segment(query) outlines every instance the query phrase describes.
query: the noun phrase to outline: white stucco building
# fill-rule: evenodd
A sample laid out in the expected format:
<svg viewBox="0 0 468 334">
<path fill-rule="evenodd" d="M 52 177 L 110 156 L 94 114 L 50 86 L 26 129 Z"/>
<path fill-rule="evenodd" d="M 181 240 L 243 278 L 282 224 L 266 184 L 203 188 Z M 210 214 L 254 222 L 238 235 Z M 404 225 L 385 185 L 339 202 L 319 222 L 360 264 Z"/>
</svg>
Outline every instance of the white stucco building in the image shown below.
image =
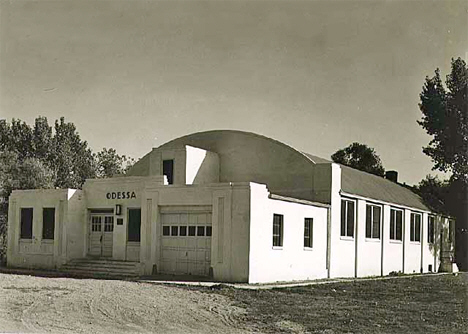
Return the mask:
<svg viewBox="0 0 468 334">
<path fill-rule="evenodd" d="M 354 277 L 386 275 L 392 272 L 414 273 L 438 271 L 442 258 L 449 258 L 453 251 L 453 222 L 430 211 L 416 194 L 395 182 L 328 161 L 299 151 L 278 141 L 251 133 L 224 130 L 196 133 L 173 140 L 149 152 L 123 177 L 87 180 L 82 190 L 36 190 L 14 191 L 10 197 L 7 260 L 10 267 L 59 269 L 78 259 L 108 259 L 135 263 L 141 275 L 164 274 L 207 276 L 220 281 L 256 283 L 338 277 Z"/>
</svg>

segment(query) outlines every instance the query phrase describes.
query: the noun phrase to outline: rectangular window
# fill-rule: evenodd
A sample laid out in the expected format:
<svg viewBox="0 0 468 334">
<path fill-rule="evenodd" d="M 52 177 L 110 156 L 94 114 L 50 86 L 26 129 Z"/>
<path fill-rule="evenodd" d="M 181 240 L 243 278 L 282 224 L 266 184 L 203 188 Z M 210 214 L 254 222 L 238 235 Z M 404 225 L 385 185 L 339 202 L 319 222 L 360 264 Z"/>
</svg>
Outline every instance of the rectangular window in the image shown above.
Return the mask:
<svg viewBox="0 0 468 334">
<path fill-rule="evenodd" d="M 366 207 L 366 238 L 379 239 L 380 239 L 381 212 L 381 207 L 376 205 L 367 204 Z"/>
<path fill-rule="evenodd" d="M 43 208 L 43 220 L 42 239 L 54 240 L 55 220 L 55 208 Z"/>
<path fill-rule="evenodd" d="M 113 232 L 114 228 L 114 217 L 112 216 L 106 216 L 104 219 L 104 231 L 107 232 Z"/>
<path fill-rule="evenodd" d="M 21 215 L 20 219 L 21 225 L 20 238 L 23 239 L 32 239 L 32 235 L 33 215 L 33 208 L 21 208 Z"/>
<path fill-rule="evenodd" d="M 212 236 L 212 226 L 206 226 L 206 236 Z"/>
<path fill-rule="evenodd" d="M 129 209 L 128 212 L 128 241 L 140 242 L 141 219 L 141 209 Z"/>
<path fill-rule="evenodd" d="M 205 234 L 205 227 L 203 226 L 197 226 L 197 236 L 204 236 Z"/>
<path fill-rule="evenodd" d="M 178 236 L 178 226 L 171 226 L 171 236 Z"/>
<path fill-rule="evenodd" d="M 453 230 L 455 221 L 453 220 L 449 220 L 449 225 L 448 238 L 448 242 L 451 243 L 452 243 L 453 239 Z"/>
<path fill-rule="evenodd" d="M 433 216 L 428 216 L 428 238 L 427 242 L 430 244 L 433 244 L 435 240 L 435 217 Z"/>
<path fill-rule="evenodd" d="M 187 226 L 180 226 L 179 229 L 179 235 L 182 236 L 186 236 L 187 234 Z"/>
<path fill-rule="evenodd" d="M 304 221 L 304 247 L 308 248 L 312 248 L 313 246 L 313 218 L 305 218 Z"/>
<path fill-rule="evenodd" d="M 282 247 L 283 245 L 283 215 L 275 214 L 274 213 L 273 222 L 273 246 L 276 247 Z"/>
<path fill-rule="evenodd" d="M 91 219 L 92 219 L 91 224 L 93 233 L 94 232 L 100 232 L 101 230 L 101 216 L 92 216 Z"/>
<path fill-rule="evenodd" d="M 410 241 L 419 242 L 421 241 L 421 214 L 411 213 L 410 230 Z"/>
<path fill-rule="evenodd" d="M 196 226 L 189 226 L 189 236 L 195 236 L 196 234 Z"/>
<path fill-rule="evenodd" d="M 165 225 L 164 227 L 163 225 L 163 236 L 170 236 L 170 226 Z"/>
<path fill-rule="evenodd" d="M 164 174 L 167 178 L 168 184 L 173 184 L 173 174 L 174 160 L 163 160 L 163 176 Z"/>
<path fill-rule="evenodd" d="M 402 235 L 403 215 L 403 211 L 394 209 L 391 209 L 390 214 L 390 240 L 397 240 L 402 241 Z"/>
<path fill-rule="evenodd" d="M 354 237 L 354 233 L 355 215 L 354 210 L 355 205 L 354 201 L 346 200 L 342 200 L 341 203 L 341 236 L 352 237 Z"/>
</svg>

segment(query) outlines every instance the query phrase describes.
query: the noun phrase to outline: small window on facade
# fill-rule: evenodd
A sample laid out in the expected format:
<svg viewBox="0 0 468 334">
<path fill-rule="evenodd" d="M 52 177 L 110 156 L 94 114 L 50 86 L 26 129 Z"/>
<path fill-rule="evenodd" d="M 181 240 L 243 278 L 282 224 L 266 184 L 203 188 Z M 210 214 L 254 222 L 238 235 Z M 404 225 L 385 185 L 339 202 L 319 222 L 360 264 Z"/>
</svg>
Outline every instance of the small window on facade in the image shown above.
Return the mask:
<svg viewBox="0 0 468 334">
<path fill-rule="evenodd" d="M 114 217 L 112 216 L 106 216 L 104 219 L 104 231 L 107 232 L 113 232 L 114 228 Z"/>
<path fill-rule="evenodd" d="M 452 243 L 453 239 L 453 233 L 454 223 L 456 223 L 452 220 L 449 220 L 449 225 L 448 238 L 448 242 L 451 243 Z"/>
<path fill-rule="evenodd" d="M 171 226 L 171 236 L 178 236 L 178 226 Z"/>
<path fill-rule="evenodd" d="M 43 211 L 43 224 L 42 235 L 42 239 L 52 240 L 54 239 L 55 221 L 55 208 L 44 208 Z"/>
<path fill-rule="evenodd" d="M 435 240 L 435 217 L 433 216 L 429 216 L 428 219 L 428 238 L 427 242 L 430 244 L 433 244 Z"/>
<path fill-rule="evenodd" d="M 173 184 L 173 174 L 174 164 L 174 160 L 163 160 L 163 176 L 164 174 L 167 178 L 168 184 Z"/>
<path fill-rule="evenodd" d="M 421 241 L 421 214 L 411 213 L 410 230 L 410 241 L 419 242 Z"/>
<path fill-rule="evenodd" d="M 129 209 L 128 212 L 128 241 L 140 242 L 141 224 L 141 209 Z"/>
<path fill-rule="evenodd" d="M 101 216 L 92 216 L 91 227 L 93 232 L 100 232 L 101 230 L 101 222 L 102 224 Z"/>
<path fill-rule="evenodd" d="M 376 205 L 367 204 L 366 207 L 366 238 L 380 239 L 381 212 L 381 207 Z"/>
<path fill-rule="evenodd" d="M 203 226 L 197 226 L 197 236 L 204 236 L 205 234 L 205 227 Z"/>
<path fill-rule="evenodd" d="M 206 226 L 206 236 L 212 236 L 212 226 Z"/>
<path fill-rule="evenodd" d="M 170 226 L 165 225 L 164 227 L 163 225 L 163 236 L 170 236 Z"/>
<path fill-rule="evenodd" d="M 304 223 L 304 247 L 308 248 L 312 248 L 313 246 L 313 218 L 305 218 Z"/>
<path fill-rule="evenodd" d="M 23 239 L 32 239 L 33 214 L 33 208 L 21 208 L 21 215 L 20 219 L 21 225 L 20 238 Z"/>
<path fill-rule="evenodd" d="M 391 209 L 390 214 L 390 240 L 395 240 L 402 241 L 402 235 L 403 215 L 403 211 L 394 209 Z"/>
<path fill-rule="evenodd" d="M 180 226 L 179 229 L 179 235 L 182 236 L 186 236 L 187 234 L 187 226 Z"/>
<path fill-rule="evenodd" d="M 276 247 L 282 247 L 283 245 L 283 215 L 275 214 L 274 213 L 273 222 L 273 246 Z"/>
<path fill-rule="evenodd" d="M 189 236 L 195 236 L 196 234 L 196 226 L 189 226 Z"/>
<path fill-rule="evenodd" d="M 341 203 L 341 236 L 352 237 L 354 237 L 354 231 L 355 217 L 354 208 L 355 204 L 354 201 L 346 200 L 342 200 Z"/>
</svg>

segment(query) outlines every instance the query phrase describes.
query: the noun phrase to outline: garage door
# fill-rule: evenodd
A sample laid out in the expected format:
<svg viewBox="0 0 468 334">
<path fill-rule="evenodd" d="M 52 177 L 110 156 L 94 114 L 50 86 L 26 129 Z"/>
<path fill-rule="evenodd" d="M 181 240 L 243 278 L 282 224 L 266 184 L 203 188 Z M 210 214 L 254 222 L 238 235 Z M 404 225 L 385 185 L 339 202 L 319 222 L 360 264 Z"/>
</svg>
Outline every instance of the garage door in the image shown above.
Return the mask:
<svg viewBox="0 0 468 334">
<path fill-rule="evenodd" d="M 183 213 L 165 213 L 161 214 L 162 231 L 161 254 L 161 263 L 160 272 L 169 274 L 206 276 L 208 275 L 211 261 L 211 237 L 212 233 L 211 212 L 187 212 Z"/>
</svg>

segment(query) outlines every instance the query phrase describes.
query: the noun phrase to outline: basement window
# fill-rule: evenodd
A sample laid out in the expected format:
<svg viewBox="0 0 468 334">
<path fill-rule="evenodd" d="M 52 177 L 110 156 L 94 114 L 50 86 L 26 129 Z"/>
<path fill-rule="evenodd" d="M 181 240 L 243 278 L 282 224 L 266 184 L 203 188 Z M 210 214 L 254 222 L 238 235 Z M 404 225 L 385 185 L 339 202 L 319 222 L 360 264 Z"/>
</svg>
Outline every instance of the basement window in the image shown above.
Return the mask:
<svg viewBox="0 0 468 334">
<path fill-rule="evenodd" d="M 410 228 L 410 241 L 415 242 L 420 242 L 421 240 L 421 214 L 413 213 L 411 213 Z"/>
<path fill-rule="evenodd" d="M 43 220 L 42 239 L 54 240 L 55 218 L 55 208 L 43 208 Z"/>
<path fill-rule="evenodd" d="M 368 204 L 366 206 L 366 238 L 375 239 L 380 239 L 381 214 L 381 207 L 376 205 Z"/>
<path fill-rule="evenodd" d="M 283 226 L 283 215 L 275 214 L 274 213 L 273 220 L 273 247 L 282 247 L 283 245 L 283 231 L 284 233 Z"/>
<path fill-rule="evenodd" d="M 390 214 L 390 240 L 395 240 L 402 241 L 403 211 L 401 210 L 391 209 Z"/>
<path fill-rule="evenodd" d="M 313 218 L 305 218 L 304 221 L 304 247 L 307 248 L 312 248 L 313 246 Z"/>
<path fill-rule="evenodd" d="M 22 239 L 32 239 L 32 234 L 33 214 L 33 208 L 21 208 L 20 217 L 21 226 L 20 237 Z"/>
</svg>

